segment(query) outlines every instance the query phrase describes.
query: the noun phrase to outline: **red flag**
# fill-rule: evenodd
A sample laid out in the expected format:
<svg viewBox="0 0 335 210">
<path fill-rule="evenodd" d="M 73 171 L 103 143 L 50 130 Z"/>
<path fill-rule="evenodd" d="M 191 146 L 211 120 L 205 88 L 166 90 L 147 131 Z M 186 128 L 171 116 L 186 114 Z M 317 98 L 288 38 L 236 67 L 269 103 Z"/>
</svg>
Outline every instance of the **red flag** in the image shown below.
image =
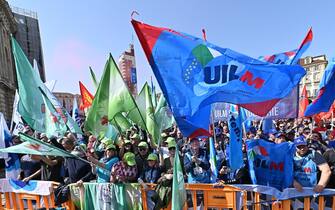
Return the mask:
<svg viewBox="0 0 335 210">
<path fill-rule="evenodd" d="M 81 104 L 80 104 L 79 108 L 80 110 L 84 110 L 84 109 L 89 107 L 93 104 L 92 103 L 94 97 L 93 96 L 81 82 L 79 80 L 80 91 L 82 98 Z"/>
<path fill-rule="evenodd" d="M 308 96 L 307 94 L 306 85 L 304 85 L 301 96 L 301 98 L 299 102 L 299 118 L 304 117 L 304 113 L 306 109 L 309 104 Z"/>
</svg>

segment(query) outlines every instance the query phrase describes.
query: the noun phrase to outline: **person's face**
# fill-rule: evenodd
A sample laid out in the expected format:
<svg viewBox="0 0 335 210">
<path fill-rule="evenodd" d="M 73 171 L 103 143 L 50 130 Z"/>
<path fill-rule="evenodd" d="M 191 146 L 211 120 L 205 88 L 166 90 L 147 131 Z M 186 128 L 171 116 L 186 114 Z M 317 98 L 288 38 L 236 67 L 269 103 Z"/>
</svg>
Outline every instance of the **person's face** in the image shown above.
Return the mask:
<svg viewBox="0 0 335 210">
<path fill-rule="evenodd" d="M 105 153 L 107 158 L 110 158 L 114 156 L 115 155 L 115 151 L 113 149 L 109 149 L 108 151 L 107 149 Z"/>
<path fill-rule="evenodd" d="M 200 146 L 200 142 L 197 140 L 193 140 L 190 145 L 192 150 L 192 151 L 197 152 L 199 151 Z"/>
<path fill-rule="evenodd" d="M 303 135 L 307 137 L 310 133 L 310 130 L 309 129 L 305 129 L 303 132 Z"/>
<path fill-rule="evenodd" d="M 300 135 L 303 134 L 303 128 L 301 127 L 299 127 L 298 132 Z"/>
<path fill-rule="evenodd" d="M 125 143 L 125 148 L 126 150 L 130 150 L 131 148 L 131 144 L 127 143 L 126 145 Z"/>
<path fill-rule="evenodd" d="M 148 160 L 148 164 L 150 168 L 151 166 L 151 168 L 155 166 L 156 162 L 155 160 Z"/>
<path fill-rule="evenodd" d="M 285 126 L 284 124 L 280 124 L 279 127 L 280 130 L 284 130 Z"/>
<path fill-rule="evenodd" d="M 305 155 L 308 151 L 308 149 L 307 145 L 299 145 L 295 148 L 297 148 L 297 154 L 301 156 Z"/>
<path fill-rule="evenodd" d="M 317 134 L 312 134 L 311 137 L 312 140 L 315 141 L 320 141 L 319 135 Z"/>
<path fill-rule="evenodd" d="M 74 145 L 69 142 L 64 142 L 63 140 L 62 145 L 66 151 L 72 151 L 74 147 Z"/>
<path fill-rule="evenodd" d="M 148 151 L 148 148 L 144 147 L 139 147 L 139 153 L 142 155 L 146 155 Z"/>
<path fill-rule="evenodd" d="M 177 138 L 182 138 L 183 136 L 181 132 L 179 130 L 177 133 Z"/>
<path fill-rule="evenodd" d="M 223 126 L 223 133 L 229 133 L 229 130 L 227 126 Z"/>
<path fill-rule="evenodd" d="M 170 157 L 174 157 L 176 149 L 175 147 L 170 147 L 169 149 L 168 147 Z"/>
</svg>

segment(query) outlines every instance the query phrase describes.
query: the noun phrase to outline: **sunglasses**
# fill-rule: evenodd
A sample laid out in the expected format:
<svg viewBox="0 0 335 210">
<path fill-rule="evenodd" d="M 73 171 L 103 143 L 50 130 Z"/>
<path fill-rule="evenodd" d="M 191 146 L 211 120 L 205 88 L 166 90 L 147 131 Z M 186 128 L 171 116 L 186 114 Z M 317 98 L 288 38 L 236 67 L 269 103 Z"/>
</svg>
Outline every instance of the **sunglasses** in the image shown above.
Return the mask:
<svg viewBox="0 0 335 210">
<path fill-rule="evenodd" d="M 140 146 L 139 151 L 146 151 L 148 149 L 146 148 L 141 147 L 143 148 L 141 148 Z"/>
</svg>

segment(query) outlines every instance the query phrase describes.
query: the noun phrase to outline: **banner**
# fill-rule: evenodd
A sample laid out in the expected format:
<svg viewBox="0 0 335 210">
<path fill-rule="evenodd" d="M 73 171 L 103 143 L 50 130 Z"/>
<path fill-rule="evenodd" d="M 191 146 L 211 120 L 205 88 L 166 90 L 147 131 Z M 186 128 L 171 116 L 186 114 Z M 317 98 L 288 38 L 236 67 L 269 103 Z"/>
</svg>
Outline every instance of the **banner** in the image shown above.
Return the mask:
<svg viewBox="0 0 335 210">
<path fill-rule="evenodd" d="M 295 87 L 290 94 L 290 95 L 280 100 L 269 112 L 265 117 L 262 117 L 258 116 L 247 110 L 245 110 L 246 114 L 246 120 L 252 120 L 271 119 L 279 119 L 296 118 L 298 115 L 298 89 L 299 88 Z M 216 122 L 222 120 L 226 120 L 228 119 L 229 109 L 229 104 L 227 103 L 216 103 L 212 104 L 212 111 L 214 114 L 214 121 Z"/>
<path fill-rule="evenodd" d="M 53 182 L 49 181 L 41 181 L 31 180 L 28 182 L 24 182 L 19 180 L 9 179 L 0 179 L 0 192 L 3 193 L 9 192 L 20 193 L 24 193 L 36 195 L 41 195 L 46 196 L 51 194 L 51 191 L 53 186 Z"/>
<path fill-rule="evenodd" d="M 84 183 L 83 188 L 77 187 L 73 185 L 70 185 L 71 200 L 73 200 L 75 205 L 82 210 L 126 210 L 130 209 L 135 210 L 142 210 L 142 205 L 140 184 L 121 184 L 99 183 Z"/>
<path fill-rule="evenodd" d="M 287 188 L 291 186 L 293 182 L 293 155 L 295 148 L 293 143 L 286 142 L 279 144 L 275 144 L 261 139 L 256 141 L 250 140 L 246 142 L 247 148 L 249 166 L 249 170 L 252 182 L 259 185 L 271 186 L 280 190 Z"/>
</svg>

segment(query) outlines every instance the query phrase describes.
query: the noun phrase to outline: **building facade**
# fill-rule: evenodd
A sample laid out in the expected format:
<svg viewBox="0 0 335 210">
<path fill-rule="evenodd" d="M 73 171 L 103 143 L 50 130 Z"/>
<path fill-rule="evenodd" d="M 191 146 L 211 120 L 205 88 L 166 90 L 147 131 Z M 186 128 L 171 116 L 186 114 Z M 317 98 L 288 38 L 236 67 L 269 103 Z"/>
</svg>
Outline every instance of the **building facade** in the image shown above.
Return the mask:
<svg viewBox="0 0 335 210">
<path fill-rule="evenodd" d="M 31 11 L 15 7 L 11 7 L 15 20 L 17 24 L 17 30 L 14 36 L 18 42 L 25 53 L 30 62 L 33 67 L 34 65 L 34 60 L 36 60 L 38 71 L 39 69 L 40 76 L 43 82 L 47 81 L 46 80 L 44 63 L 42 47 L 40 33 L 38 18 L 36 12 Z"/>
<path fill-rule="evenodd" d="M 10 34 L 15 33 L 16 29 L 16 23 L 14 17 L 8 4 L 6 0 L 0 0 L 0 61 L 0 110 L 4 115 L 7 121 L 11 120 L 12 111 L 12 107 L 14 99 L 16 87 L 17 86 L 15 69 L 14 62 L 12 55 L 10 40 Z"/>
<path fill-rule="evenodd" d="M 54 96 L 57 97 L 57 98 L 62 105 L 68 112 L 68 113 L 72 114 L 73 105 L 73 101 L 76 97 L 78 108 L 79 108 L 81 101 L 81 96 L 80 94 L 76 94 L 61 92 L 53 92 Z M 84 112 L 80 110 L 79 109 L 79 114 L 82 115 L 84 115 Z"/>
<path fill-rule="evenodd" d="M 121 74 L 124 80 L 133 96 L 137 96 L 137 80 L 136 65 L 135 60 L 134 45 L 132 44 L 131 43 L 128 51 L 123 52 L 119 58 L 119 59 L 118 63 Z"/>
<path fill-rule="evenodd" d="M 325 55 L 320 55 L 318 56 L 308 56 L 299 60 L 299 64 L 303 67 L 304 67 L 306 71 L 306 75 L 301 79 L 300 86 L 300 93 L 305 85 L 306 85 L 307 94 L 310 99 L 315 99 L 320 82 L 323 75 L 326 67 L 328 63 L 327 59 Z"/>
</svg>

